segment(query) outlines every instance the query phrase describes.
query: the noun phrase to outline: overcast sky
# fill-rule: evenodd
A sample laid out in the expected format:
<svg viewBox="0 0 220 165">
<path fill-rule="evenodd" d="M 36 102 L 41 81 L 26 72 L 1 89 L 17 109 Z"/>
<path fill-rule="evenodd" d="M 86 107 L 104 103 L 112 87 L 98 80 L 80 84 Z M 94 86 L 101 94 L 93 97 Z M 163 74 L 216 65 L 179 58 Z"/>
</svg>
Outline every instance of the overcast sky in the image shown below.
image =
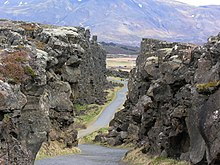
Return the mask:
<svg viewBox="0 0 220 165">
<path fill-rule="evenodd" d="M 220 5 L 220 0 L 176 0 L 178 1 L 186 3 L 193 5 L 199 6 L 206 5 Z"/>
</svg>

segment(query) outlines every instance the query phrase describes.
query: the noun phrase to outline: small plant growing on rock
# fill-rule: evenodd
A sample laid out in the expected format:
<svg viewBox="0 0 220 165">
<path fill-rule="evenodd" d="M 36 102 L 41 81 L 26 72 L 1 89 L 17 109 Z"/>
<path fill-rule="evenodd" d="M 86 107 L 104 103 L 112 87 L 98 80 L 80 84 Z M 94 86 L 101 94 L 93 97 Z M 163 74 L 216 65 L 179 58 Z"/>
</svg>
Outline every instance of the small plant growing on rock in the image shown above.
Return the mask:
<svg viewBox="0 0 220 165">
<path fill-rule="evenodd" d="M 3 122 L 7 123 L 8 122 L 10 121 L 11 117 L 9 114 L 4 114 Z"/>
<path fill-rule="evenodd" d="M 212 90 L 212 88 L 215 88 L 219 86 L 220 84 L 220 80 L 218 81 L 205 83 L 203 84 L 196 84 L 196 87 L 199 92 L 204 92 Z"/>
<path fill-rule="evenodd" d="M 32 77 L 36 77 L 36 74 L 34 70 L 29 66 L 25 66 L 24 69 L 25 73 L 30 76 Z"/>
<path fill-rule="evenodd" d="M 27 52 L 20 50 L 21 51 L 17 51 L 10 53 L 4 53 L 0 54 L 0 79 L 4 81 L 10 81 L 16 83 L 21 83 L 25 81 L 28 77 L 29 76 L 34 76 L 34 71 L 29 67 L 27 67 L 28 60 L 28 56 Z"/>
</svg>

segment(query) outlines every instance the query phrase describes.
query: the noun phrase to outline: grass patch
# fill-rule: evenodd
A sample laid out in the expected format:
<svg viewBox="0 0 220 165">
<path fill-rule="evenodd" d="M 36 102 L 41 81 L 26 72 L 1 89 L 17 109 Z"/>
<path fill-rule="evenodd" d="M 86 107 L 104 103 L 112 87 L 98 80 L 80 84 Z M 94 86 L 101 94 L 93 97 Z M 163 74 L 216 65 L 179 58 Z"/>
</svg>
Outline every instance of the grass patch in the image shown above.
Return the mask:
<svg viewBox="0 0 220 165">
<path fill-rule="evenodd" d="M 179 161 L 172 159 L 164 157 L 157 157 L 153 158 L 153 159 L 151 163 L 151 165 L 189 165 L 189 163 L 181 161 Z"/>
<path fill-rule="evenodd" d="M 205 83 L 203 84 L 196 84 L 196 86 L 197 90 L 202 91 L 200 92 L 207 91 L 211 88 L 214 88 L 219 86 L 220 84 L 220 80 L 218 81 Z"/>
<path fill-rule="evenodd" d="M 29 60 L 29 56 L 27 51 L 23 50 L 18 50 L 20 51 L 10 52 L 2 52 L 0 55 L 0 79 L 4 81 L 11 82 L 18 84 L 23 82 L 29 78 L 29 75 L 25 73 L 25 67 L 28 66 Z M 33 69 L 32 71 L 34 72 Z"/>
<path fill-rule="evenodd" d="M 107 68 L 111 68 L 116 70 L 119 69 L 127 71 L 131 71 L 130 70 L 135 67 L 135 62 L 136 58 L 126 57 L 127 58 L 123 57 L 117 57 L 115 58 L 107 58 L 106 62 L 107 64 Z"/>
<path fill-rule="evenodd" d="M 96 136 L 99 135 L 107 135 L 109 131 L 108 132 L 108 127 L 104 127 L 106 128 L 102 128 L 88 135 L 83 137 L 80 140 L 79 138 L 79 143 L 82 144 L 93 144 L 100 145 L 105 147 L 114 148 L 118 148 L 122 149 L 122 148 L 126 149 L 130 149 L 134 148 L 134 144 L 130 143 L 128 144 L 124 144 L 117 146 L 111 146 L 106 142 L 98 142 L 94 141 Z"/>
<path fill-rule="evenodd" d="M 86 143 L 87 144 L 95 143 L 94 140 L 97 135 L 102 134 L 107 134 L 108 132 L 108 128 L 102 128 L 88 135 L 83 137 L 83 138 L 80 139 L 80 143 L 82 144 Z"/>
<path fill-rule="evenodd" d="M 184 161 L 180 161 L 164 157 L 156 157 L 150 156 L 146 154 L 144 154 L 140 151 L 144 148 L 139 148 L 128 152 L 124 158 L 123 159 L 124 162 L 127 162 L 133 165 L 190 165 L 190 163 Z"/>
<path fill-rule="evenodd" d="M 81 110 L 79 109 L 76 111 L 81 112 L 79 111 L 84 110 L 84 108 L 82 108 L 83 107 L 85 107 L 85 112 L 85 113 L 76 117 L 76 123 L 82 124 L 87 126 L 88 125 L 94 120 L 95 120 L 96 116 L 97 116 L 101 113 L 102 109 L 101 106 L 102 108 L 102 106 L 94 104 L 89 105 L 83 106 L 82 106 L 81 109 Z"/>
<path fill-rule="evenodd" d="M 88 105 L 75 104 L 74 106 L 77 113 L 81 113 L 79 112 L 86 110 L 88 107 Z"/>
<path fill-rule="evenodd" d="M 75 147 L 71 148 L 66 148 L 63 146 L 65 145 L 56 141 L 53 141 L 48 144 L 47 143 L 43 143 L 41 148 L 37 155 L 36 160 L 45 159 L 45 158 L 49 158 L 62 155 L 75 154 L 76 154 L 81 152 L 79 148 Z"/>
<path fill-rule="evenodd" d="M 109 81 L 117 82 L 120 81 L 126 81 L 126 79 L 118 77 L 108 76 L 107 79 Z"/>
<path fill-rule="evenodd" d="M 36 74 L 34 70 L 29 66 L 25 66 L 24 69 L 25 73 L 30 76 L 32 77 L 36 77 Z"/>
</svg>

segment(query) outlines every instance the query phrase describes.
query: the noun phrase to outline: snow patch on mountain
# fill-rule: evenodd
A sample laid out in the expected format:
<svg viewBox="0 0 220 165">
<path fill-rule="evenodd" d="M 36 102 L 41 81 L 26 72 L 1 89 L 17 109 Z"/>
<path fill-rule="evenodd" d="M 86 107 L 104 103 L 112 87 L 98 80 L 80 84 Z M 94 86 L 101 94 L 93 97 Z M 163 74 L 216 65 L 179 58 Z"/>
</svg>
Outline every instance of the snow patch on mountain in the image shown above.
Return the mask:
<svg viewBox="0 0 220 165">
<path fill-rule="evenodd" d="M 5 5 L 10 3 L 9 2 L 8 0 L 4 2 Z"/>
<path fill-rule="evenodd" d="M 21 1 L 18 6 L 20 6 L 24 3 L 22 1 Z"/>
<path fill-rule="evenodd" d="M 142 37 L 146 37 L 155 38 L 172 41 L 189 42 L 203 43 L 208 36 L 218 34 L 220 27 L 220 8 L 215 6 L 199 7 L 192 6 L 175 1 L 165 0 L 83 0 L 1 0 L 0 5 L 1 17 L 10 19 L 21 20 L 60 25 L 90 27 L 92 32 L 100 36 L 99 37 L 100 41 L 115 42 L 127 44 L 139 43 Z"/>
</svg>

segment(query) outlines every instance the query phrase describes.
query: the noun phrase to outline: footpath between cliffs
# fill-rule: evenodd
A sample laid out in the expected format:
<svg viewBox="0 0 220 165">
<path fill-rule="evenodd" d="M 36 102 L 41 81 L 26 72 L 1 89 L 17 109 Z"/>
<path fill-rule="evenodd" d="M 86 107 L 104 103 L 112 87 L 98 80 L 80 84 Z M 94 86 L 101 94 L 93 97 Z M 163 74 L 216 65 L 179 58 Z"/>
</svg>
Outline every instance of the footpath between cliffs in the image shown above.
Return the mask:
<svg viewBox="0 0 220 165">
<path fill-rule="evenodd" d="M 85 129 L 79 131 L 78 134 L 78 138 L 81 138 L 85 136 L 90 134 L 91 133 L 107 126 L 112 119 L 113 119 L 114 115 L 116 112 L 124 102 L 126 99 L 126 94 L 128 90 L 127 87 L 127 81 L 116 80 L 112 80 L 115 82 L 124 84 L 124 87 L 120 90 L 117 92 L 116 97 L 103 111 L 94 123 L 89 126 Z"/>
<path fill-rule="evenodd" d="M 104 165 L 102 164 L 109 165 L 123 165 L 124 163 L 119 161 L 121 160 L 121 159 L 127 151 L 128 150 L 124 149 L 109 148 L 95 145 L 91 145 L 83 144 L 84 145 L 79 145 L 81 152 L 80 154 L 72 155 L 61 156 L 53 158 L 39 160 L 35 162 L 35 165 L 69 165 L 73 164 L 88 165 Z M 128 90 L 127 87 L 127 81 L 122 81 L 118 80 L 117 82 L 123 83 L 124 87 L 120 90 L 117 93 L 116 97 L 104 110 L 100 115 L 96 121 L 85 129 L 84 130 L 80 130 L 78 134 L 78 138 L 81 138 L 95 131 L 99 130 L 99 129 L 107 126 L 114 116 L 115 112 L 119 109 L 126 99 L 126 94 Z"/>
</svg>

